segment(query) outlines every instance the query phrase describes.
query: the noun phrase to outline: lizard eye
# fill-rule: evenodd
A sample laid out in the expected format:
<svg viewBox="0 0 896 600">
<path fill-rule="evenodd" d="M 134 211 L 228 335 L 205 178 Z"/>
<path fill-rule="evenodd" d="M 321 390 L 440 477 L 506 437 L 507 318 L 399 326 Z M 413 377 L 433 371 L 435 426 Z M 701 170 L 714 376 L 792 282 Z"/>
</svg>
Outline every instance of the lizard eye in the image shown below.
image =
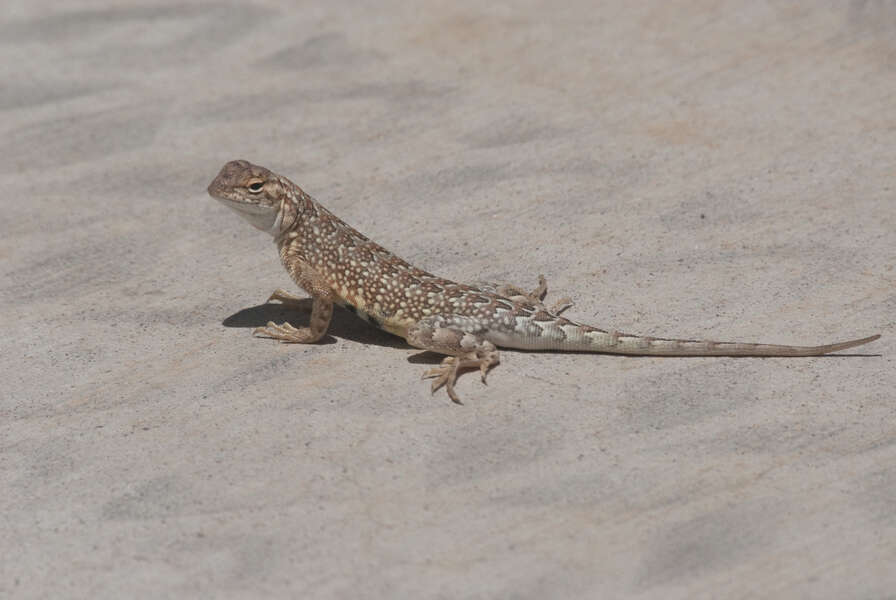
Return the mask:
<svg viewBox="0 0 896 600">
<path fill-rule="evenodd" d="M 256 180 L 249 183 L 247 187 L 249 191 L 254 194 L 259 193 L 263 190 L 264 182 Z"/>
</svg>

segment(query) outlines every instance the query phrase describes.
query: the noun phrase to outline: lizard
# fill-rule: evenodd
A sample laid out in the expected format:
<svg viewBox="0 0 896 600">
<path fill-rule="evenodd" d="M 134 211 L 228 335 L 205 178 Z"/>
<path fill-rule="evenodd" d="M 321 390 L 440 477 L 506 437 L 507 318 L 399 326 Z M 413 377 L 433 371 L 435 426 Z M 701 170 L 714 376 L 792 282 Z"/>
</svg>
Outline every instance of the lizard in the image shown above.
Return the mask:
<svg viewBox="0 0 896 600">
<path fill-rule="evenodd" d="M 425 371 L 422 378 L 432 378 L 431 392 L 444 386 L 452 402 L 462 403 L 454 388 L 459 371 L 478 367 L 484 384 L 489 370 L 500 361 L 497 347 L 527 350 L 577 351 L 630 355 L 679 356 L 818 356 L 872 342 L 881 335 L 817 346 L 804 346 L 664 338 L 635 335 L 573 322 L 560 315 L 573 304 L 564 299 L 550 309 L 542 303 L 548 287 L 542 275 L 537 288 L 529 292 L 510 284 L 461 284 L 432 274 L 406 262 L 345 223 L 287 178 L 243 159 L 227 162 L 209 186 L 207 192 L 260 230 L 272 235 L 284 267 L 296 284 L 312 297 L 309 325 L 302 328 L 269 322 L 252 333 L 289 343 L 310 344 L 322 339 L 330 325 L 334 305 L 342 306 L 381 329 L 405 339 L 411 346 L 446 356 L 439 366 Z M 292 305 L 304 300 L 278 288 L 268 300 Z"/>
</svg>

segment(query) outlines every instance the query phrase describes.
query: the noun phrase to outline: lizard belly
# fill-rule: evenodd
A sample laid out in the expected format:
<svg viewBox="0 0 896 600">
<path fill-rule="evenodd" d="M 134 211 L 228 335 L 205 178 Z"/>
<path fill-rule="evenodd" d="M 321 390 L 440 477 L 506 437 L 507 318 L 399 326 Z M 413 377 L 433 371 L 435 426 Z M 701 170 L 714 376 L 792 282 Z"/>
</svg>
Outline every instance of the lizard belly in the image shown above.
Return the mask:
<svg viewBox="0 0 896 600">
<path fill-rule="evenodd" d="M 483 336 L 498 347 L 525 350 L 541 350 L 556 349 L 561 346 L 555 340 L 547 337 L 535 336 L 525 336 L 512 332 L 494 331 L 490 331 Z"/>
<path fill-rule="evenodd" d="M 499 347 L 526 350 L 588 350 L 590 346 L 589 340 L 585 338 L 581 326 L 566 320 L 564 327 L 555 322 L 544 322 L 534 323 L 524 318 L 518 318 L 514 327 L 496 327 L 488 330 L 482 335 L 488 340 Z"/>
<path fill-rule="evenodd" d="M 370 323 L 378 328 L 394 335 L 406 338 L 408 328 L 414 321 L 396 316 L 388 316 L 368 310 L 361 302 L 355 303 L 345 300 L 338 304 L 361 319 Z"/>
<path fill-rule="evenodd" d="M 393 318 L 385 320 L 379 326 L 381 329 L 390 333 L 406 339 L 409 326 L 410 325 L 402 320 Z"/>
</svg>

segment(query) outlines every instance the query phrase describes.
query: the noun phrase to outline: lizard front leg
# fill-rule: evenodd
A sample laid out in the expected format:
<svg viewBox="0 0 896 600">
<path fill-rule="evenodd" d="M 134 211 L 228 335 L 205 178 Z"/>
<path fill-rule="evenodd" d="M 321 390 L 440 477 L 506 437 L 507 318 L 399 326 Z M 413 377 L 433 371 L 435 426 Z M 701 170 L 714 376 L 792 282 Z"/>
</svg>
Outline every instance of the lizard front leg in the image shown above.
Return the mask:
<svg viewBox="0 0 896 600">
<path fill-rule="evenodd" d="M 332 318 L 335 295 L 326 280 L 308 264 L 294 256 L 285 256 L 284 265 L 297 284 L 312 295 L 312 306 L 309 327 L 297 328 L 286 322 L 279 326 L 271 321 L 264 327 L 257 327 L 253 333 L 273 338 L 288 343 L 315 343 L 325 335 Z M 276 299 L 287 304 L 296 304 L 300 299 L 278 288 L 268 300 Z"/>
<path fill-rule="evenodd" d="M 307 302 L 308 298 L 304 297 L 300 297 L 286 291 L 281 288 L 277 288 L 269 297 L 266 301 L 267 304 L 274 300 L 278 300 L 284 305 L 290 306 L 295 309 L 300 309 L 304 308 Z"/>
<path fill-rule="evenodd" d="M 264 327 L 258 327 L 252 332 L 256 335 L 261 335 L 289 343 L 314 343 L 321 339 L 326 333 L 333 314 L 333 302 L 314 296 L 313 300 L 309 327 L 297 328 L 286 322 L 278 326 L 272 320 Z"/>
<path fill-rule="evenodd" d="M 432 393 L 444 385 L 451 400 L 458 404 L 462 404 L 454 389 L 454 384 L 461 369 L 472 367 L 479 367 L 482 380 L 485 384 L 488 370 L 500 360 L 496 346 L 483 337 L 484 327 L 473 318 L 449 315 L 426 317 L 409 328 L 406 340 L 413 346 L 446 355 L 440 366 L 429 370 L 423 374 L 423 378 L 435 378 L 431 387 Z"/>
</svg>

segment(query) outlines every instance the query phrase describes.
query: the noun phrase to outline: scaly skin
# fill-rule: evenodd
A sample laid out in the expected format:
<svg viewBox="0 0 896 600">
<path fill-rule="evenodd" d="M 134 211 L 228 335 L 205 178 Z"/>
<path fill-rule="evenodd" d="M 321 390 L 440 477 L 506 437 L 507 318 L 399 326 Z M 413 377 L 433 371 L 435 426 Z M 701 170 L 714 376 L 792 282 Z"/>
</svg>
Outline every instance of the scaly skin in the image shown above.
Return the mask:
<svg viewBox="0 0 896 600">
<path fill-rule="evenodd" d="M 293 343 L 314 343 L 322 337 L 329 326 L 334 304 L 342 305 L 383 330 L 406 339 L 413 346 L 447 355 L 441 366 L 427 371 L 423 377 L 434 377 L 433 392 L 444 384 L 451 400 L 461 403 L 453 387 L 459 370 L 478 366 L 484 382 L 488 369 L 499 361 L 496 347 L 537 350 L 578 351 L 636 355 L 691 356 L 817 356 L 878 340 L 879 335 L 821 346 L 798 346 L 656 338 L 627 334 L 576 323 L 558 315 L 572 304 L 563 300 L 551 311 L 541 302 L 546 292 L 544 277 L 539 277 L 539 288 L 528 293 L 514 286 L 491 284 L 463 285 L 431 274 L 412 265 L 373 242 L 335 216 L 288 179 L 245 160 L 228 162 L 208 188 L 209 194 L 237 212 L 256 227 L 273 235 L 282 263 L 295 282 L 313 297 L 310 326 L 299 329 L 287 323 L 257 328 L 255 333 Z M 269 298 L 293 303 L 297 298 L 279 289 Z"/>
</svg>

